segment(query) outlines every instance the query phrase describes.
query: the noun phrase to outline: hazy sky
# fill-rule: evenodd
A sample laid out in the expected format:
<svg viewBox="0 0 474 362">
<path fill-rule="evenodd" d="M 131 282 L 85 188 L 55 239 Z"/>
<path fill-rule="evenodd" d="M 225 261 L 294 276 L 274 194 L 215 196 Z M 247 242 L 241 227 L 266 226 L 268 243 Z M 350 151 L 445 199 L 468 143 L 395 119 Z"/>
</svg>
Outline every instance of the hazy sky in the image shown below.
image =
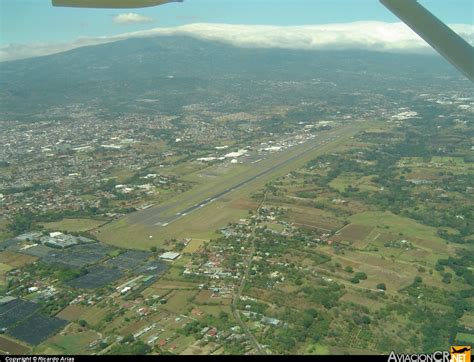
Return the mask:
<svg viewBox="0 0 474 362">
<path fill-rule="evenodd" d="M 13 43 L 25 44 L 43 42 L 61 42 L 70 41 L 83 36 L 106 36 L 158 27 L 167 27 L 192 23 L 258 24 L 265 25 L 303 25 L 337 23 L 372 20 L 394 22 L 399 21 L 376 0 L 187 0 L 183 3 L 174 3 L 154 8 L 126 10 L 108 10 L 86 9 L 52 8 L 50 0 L 0 0 L 0 46 Z M 474 20 L 474 2 L 470 0 L 421 0 L 423 4 L 444 21 L 448 23 L 457 23 L 472 24 Z"/>
</svg>

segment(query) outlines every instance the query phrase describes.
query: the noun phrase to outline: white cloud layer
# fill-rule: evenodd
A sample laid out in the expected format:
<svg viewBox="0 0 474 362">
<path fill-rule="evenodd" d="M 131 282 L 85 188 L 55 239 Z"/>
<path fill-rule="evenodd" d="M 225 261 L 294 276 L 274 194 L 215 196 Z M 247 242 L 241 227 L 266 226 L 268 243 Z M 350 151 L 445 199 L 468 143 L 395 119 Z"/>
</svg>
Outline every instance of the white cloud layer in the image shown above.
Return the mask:
<svg viewBox="0 0 474 362">
<path fill-rule="evenodd" d="M 113 22 L 116 24 L 123 25 L 131 25 L 148 23 L 153 22 L 152 18 L 141 15 L 134 13 L 123 13 L 125 14 L 120 14 L 118 15 L 113 18 Z"/>
<path fill-rule="evenodd" d="M 274 48 L 312 50 L 357 49 L 386 52 L 392 52 L 419 53 L 432 51 L 428 45 L 415 33 L 402 23 L 366 22 L 355 22 L 353 23 L 287 27 L 242 25 L 214 24 L 199 23 L 170 28 L 159 28 L 110 36 L 90 38 L 80 38 L 70 43 L 63 43 L 49 44 L 45 43 L 29 44 L 10 44 L 0 48 L 0 61 L 12 60 L 52 54 L 61 52 L 84 46 L 102 44 L 132 38 L 164 36 L 188 36 L 200 39 L 220 42 L 240 47 L 253 48 Z M 460 24 L 452 24 L 451 27 L 469 42 L 474 45 L 474 25 Z"/>
</svg>

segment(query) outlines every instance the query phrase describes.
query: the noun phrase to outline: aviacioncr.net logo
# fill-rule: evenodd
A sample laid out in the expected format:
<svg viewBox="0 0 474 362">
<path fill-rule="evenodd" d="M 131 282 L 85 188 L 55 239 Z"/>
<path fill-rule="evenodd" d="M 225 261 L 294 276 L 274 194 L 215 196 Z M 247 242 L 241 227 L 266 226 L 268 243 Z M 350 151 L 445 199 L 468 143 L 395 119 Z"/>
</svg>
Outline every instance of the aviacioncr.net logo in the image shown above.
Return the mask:
<svg viewBox="0 0 474 362">
<path fill-rule="evenodd" d="M 451 361 L 451 357 L 450 352 L 446 351 L 437 351 L 431 354 L 397 354 L 392 351 L 389 356 L 388 362 L 459 362 L 457 361 Z M 468 360 L 464 362 L 469 362 Z"/>
</svg>

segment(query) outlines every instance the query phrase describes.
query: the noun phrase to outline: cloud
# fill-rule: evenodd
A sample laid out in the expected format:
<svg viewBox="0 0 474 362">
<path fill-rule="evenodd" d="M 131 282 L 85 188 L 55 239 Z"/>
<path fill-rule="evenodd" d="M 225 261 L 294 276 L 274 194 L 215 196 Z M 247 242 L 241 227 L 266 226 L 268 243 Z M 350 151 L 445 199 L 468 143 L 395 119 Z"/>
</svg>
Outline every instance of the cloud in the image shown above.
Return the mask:
<svg viewBox="0 0 474 362">
<path fill-rule="evenodd" d="M 84 46 L 100 44 L 133 38 L 167 36 L 189 36 L 197 39 L 221 42 L 239 47 L 252 48 L 274 48 L 312 50 L 347 49 L 358 49 L 385 52 L 418 53 L 433 52 L 429 46 L 415 33 L 402 23 L 366 22 L 304 26 L 295 26 L 287 27 L 198 23 L 169 28 L 157 28 L 111 36 L 78 39 L 70 43 L 52 44 L 11 44 L 0 48 L 0 61 L 13 60 L 57 53 Z M 474 26 L 465 24 L 454 24 L 450 26 L 473 45 L 474 43 Z"/>
<path fill-rule="evenodd" d="M 85 46 L 97 45 L 115 41 L 113 40 L 108 40 L 105 38 L 81 38 L 70 43 L 45 43 L 23 44 L 10 44 L 0 47 L 0 62 L 37 57 L 59 53 Z"/>
<path fill-rule="evenodd" d="M 123 25 L 128 25 L 143 24 L 153 22 L 152 18 L 141 15 L 134 13 L 126 13 L 124 14 L 120 14 L 118 15 L 113 18 L 113 22 L 116 24 Z"/>
</svg>

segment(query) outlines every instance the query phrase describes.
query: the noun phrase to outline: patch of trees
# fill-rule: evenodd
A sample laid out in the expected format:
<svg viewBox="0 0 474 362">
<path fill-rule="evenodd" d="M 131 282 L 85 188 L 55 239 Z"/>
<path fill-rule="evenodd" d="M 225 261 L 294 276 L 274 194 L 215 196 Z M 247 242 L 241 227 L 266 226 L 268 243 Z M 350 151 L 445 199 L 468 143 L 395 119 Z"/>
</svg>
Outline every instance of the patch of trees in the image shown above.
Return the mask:
<svg viewBox="0 0 474 362">
<path fill-rule="evenodd" d="M 366 280 L 367 278 L 367 277 L 366 273 L 362 272 L 358 272 L 356 273 L 355 273 L 354 277 L 350 279 L 351 283 L 356 284 L 360 282 L 362 280 Z"/>
<path fill-rule="evenodd" d="M 33 214 L 30 212 L 26 212 L 22 214 L 15 215 L 10 223 L 9 222 L 8 228 L 10 231 L 16 234 L 20 234 L 31 230 L 33 226 L 34 218 Z"/>
<path fill-rule="evenodd" d="M 177 331 L 179 333 L 186 336 L 194 335 L 198 335 L 198 333 L 206 326 L 198 321 L 192 321 L 194 322 L 188 323 Z"/>
<path fill-rule="evenodd" d="M 327 255 L 319 253 L 312 253 L 311 255 L 311 259 L 315 265 L 320 265 L 329 262 L 331 259 L 331 257 Z"/>
<path fill-rule="evenodd" d="M 6 195 L 16 194 L 17 193 L 34 192 L 53 188 L 54 189 L 55 189 L 54 185 L 33 183 L 33 185 L 29 186 L 19 187 L 15 187 L 7 188 L 2 190 L 2 193 Z"/>
<path fill-rule="evenodd" d="M 454 271 L 456 275 L 464 279 L 465 282 L 471 286 L 474 286 L 474 274 L 471 269 L 474 264 L 474 257 L 471 253 L 467 252 L 464 254 L 458 255 L 458 257 L 449 257 L 446 259 L 439 259 L 435 267 L 436 270 L 442 271 L 445 267 L 449 267 Z"/>
<path fill-rule="evenodd" d="M 461 234 L 452 234 L 448 232 L 445 230 L 439 229 L 437 232 L 438 236 L 439 236 L 445 240 L 449 241 L 454 243 L 463 244 L 466 242 Z"/>
<path fill-rule="evenodd" d="M 336 283 L 330 283 L 325 287 L 317 288 L 306 286 L 299 290 L 313 303 L 324 306 L 325 309 L 330 309 L 336 306 L 340 297 L 344 294 L 343 287 Z"/>
<path fill-rule="evenodd" d="M 232 356 L 233 355 L 235 356 L 240 355 L 244 355 L 245 351 L 245 345 L 239 341 L 235 340 L 231 340 L 227 339 L 224 345 L 224 346 L 226 353 L 227 354 Z"/>
<path fill-rule="evenodd" d="M 352 315 L 352 319 L 355 324 L 361 326 L 366 326 L 370 324 L 371 324 L 372 320 L 371 319 L 368 315 L 361 315 L 360 313 L 354 312 Z"/>
<path fill-rule="evenodd" d="M 113 355 L 145 355 L 151 352 L 151 347 L 147 344 L 141 341 L 135 341 L 132 335 L 124 338 L 121 342 L 113 346 L 108 352 L 108 354 Z"/>
<path fill-rule="evenodd" d="M 411 312 L 409 317 L 411 321 L 420 326 L 421 345 L 422 351 L 427 353 L 444 348 L 447 348 L 451 343 L 456 333 L 456 323 L 457 319 L 453 311 L 440 312 L 440 309 L 434 310 L 426 306 L 417 306 Z"/>
<path fill-rule="evenodd" d="M 55 273 L 57 277 L 60 281 L 65 282 L 69 281 L 84 275 L 88 273 L 87 269 L 86 268 L 76 269 L 64 267 L 60 267 L 58 271 Z"/>
<path fill-rule="evenodd" d="M 265 314 L 268 309 L 268 305 L 264 303 L 256 301 L 245 301 L 239 300 L 238 304 L 238 308 L 242 310 L 246 309 L 245 307 L 250 304 L 250 311 L 257 313 L 264 314 Z"/>
<path fill-rule="evenodd" d="M 272 350 L 274 350 L 279 354 L 292 354 L 299 343 L 303 343 L 309 341 L 312 343 L 316 343 L 324 338 L 328 335 L 330 328 L 330 322 L 327 316 L 313 308 L 302 311 L 297 311 L 286 309 L 279 314 L 278 318 L 288 322 L 283 326 L 268 329 L 263 337 L 262 343 L 270 345 Z"/>
<path fill-rule="evenodd" d="M 376 288 L 380 290 L 384 290 L 385 292 L 386 288 L 386 287 L 385 283 L 380 283 L 376 285 Z"/>
</svg>

